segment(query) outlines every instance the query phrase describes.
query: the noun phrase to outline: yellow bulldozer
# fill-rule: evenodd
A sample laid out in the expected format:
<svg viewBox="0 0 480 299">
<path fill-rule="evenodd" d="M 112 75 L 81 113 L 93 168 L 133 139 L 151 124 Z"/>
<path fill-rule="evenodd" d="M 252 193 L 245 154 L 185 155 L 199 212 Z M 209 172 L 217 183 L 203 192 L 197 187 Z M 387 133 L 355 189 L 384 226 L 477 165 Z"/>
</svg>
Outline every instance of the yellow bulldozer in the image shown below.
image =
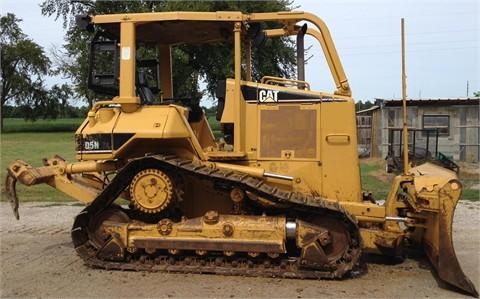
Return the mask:
<svg viewBox="0 0 480 299">
<path fill-rule="evenodd" d="M 393 178 L 389 195 L 377 202 L 361 188 L 357 147 L 355 107 L 348 81 L 326 24 L 315 15 L 304 12 L 245 13 L 230 11 L 215 12 L 169 12 L 77 16 L 78 25 L 95 33 L 91 42 L 89 88 L 112 97 L 107 100 L 97 101 L 75 134 L 76 161 L 68 162 L 57 155 L 45 160 L 44 166 L 35 168 L 20 159 L 9 164 L 5 188 L 18 219 L 17 181 L 28 186 L 45 183 L 86 205 L 75 219 L 71 233 L 75 249 L 87 265 L 98 268 L 301 278 L 341 278 L 359 269 L 361 254 L 368 253 L 399 257 L 408 248 L 423 248 L 440 278 L 458 289 L 478 297 L 475 287 L 462 271 L 455 254 L 452 241 L 452 224 L 455 207 L 461 195 L 462 185 L 455 172 L 427 162 Z M 171 47 L 184 44 L 224 44 L 234 51 L 232 77 L 219 80 L 216 95 L 218 103 L 217 119 L 221 122 L 224 137 L 216 140 L 204 112 L 194 99 L 174 98 Z M 296 36 L 297 58 L 297 77 L 293 79 L 265 75 L 258 83 L 252 80 L 252 48 L 259 45 L 260 40 Z M 312 36 L 320 44 L 335 86 L 328 92 L 312 91 L 304 73 L 304 35 Z M 154 49 L 155 59 L 141 59 L 147 45 Z"/>
</svg>

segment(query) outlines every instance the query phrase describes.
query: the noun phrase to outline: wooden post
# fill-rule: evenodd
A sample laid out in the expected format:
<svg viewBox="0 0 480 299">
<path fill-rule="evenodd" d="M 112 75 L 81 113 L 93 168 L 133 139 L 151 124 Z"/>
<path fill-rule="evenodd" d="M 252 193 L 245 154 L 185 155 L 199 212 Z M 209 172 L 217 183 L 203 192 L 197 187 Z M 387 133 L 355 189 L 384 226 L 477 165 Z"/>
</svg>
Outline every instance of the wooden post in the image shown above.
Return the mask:
<svg viewBox="0 0 480 299">
<path fill-rule="evenodd" d="M 404 22 L 404 17 L 401 20 L 401 29 L 402 51 L 402 95 L 403 117 L 403 159 L 404 163 L 403 167 L 405 175 L 409 172 L 408 145 L 408 136 L 407 121 L 406 90 L 406 82 L 405 59 L 405 45 Z"/>
</svg>

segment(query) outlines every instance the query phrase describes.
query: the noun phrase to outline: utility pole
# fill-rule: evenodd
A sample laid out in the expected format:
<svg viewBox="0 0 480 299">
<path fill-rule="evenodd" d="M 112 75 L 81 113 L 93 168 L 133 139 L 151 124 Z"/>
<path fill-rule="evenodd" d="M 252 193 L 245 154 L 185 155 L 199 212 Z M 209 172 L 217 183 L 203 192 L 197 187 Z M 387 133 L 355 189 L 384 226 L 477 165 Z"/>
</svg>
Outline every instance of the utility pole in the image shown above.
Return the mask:
<svg viewBox="0 0 480 299">
<path fill-rule="evenodd" d="M 409 172 L 408 149 L 408 136 L 407 121 L 406 92 L 406 81 L 405 58 L 405 42 L 404 21 L 404 17 L 401 20 L 401 29 L 402 51 L 402 95 L 403 117 L 403 159 L 404 163 L 403 167 L 405 176 Z"/>
<path fill-rule="evenodd" d="M 467 79 L 466 90 L 467 90 L 466 95 L 468 99 L 469 96 L 469 82 Z"/>
</svg>

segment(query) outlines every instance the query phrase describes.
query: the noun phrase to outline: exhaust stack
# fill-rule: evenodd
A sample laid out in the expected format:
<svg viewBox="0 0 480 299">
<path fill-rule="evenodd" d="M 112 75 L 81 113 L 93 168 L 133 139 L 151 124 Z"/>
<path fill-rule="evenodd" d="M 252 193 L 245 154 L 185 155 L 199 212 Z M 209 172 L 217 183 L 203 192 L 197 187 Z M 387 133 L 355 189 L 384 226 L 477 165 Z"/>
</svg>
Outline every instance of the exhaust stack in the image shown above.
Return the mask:
<svg viewBox="0 0 480 299">
<path fill-rule="evenodd" d="M 301 81 L 305 81 L 305 60 L 304 56 L 305 52 L 304 47 L 304 37 L 307 30 L 307 24 L 304 24 L 300 29 L 297 34 L 296 40 L 297 48 L 297 80 Z M 304 84 L 299 84 L 297 88 L 302 89 L 306 88 Z"/>
</svg>

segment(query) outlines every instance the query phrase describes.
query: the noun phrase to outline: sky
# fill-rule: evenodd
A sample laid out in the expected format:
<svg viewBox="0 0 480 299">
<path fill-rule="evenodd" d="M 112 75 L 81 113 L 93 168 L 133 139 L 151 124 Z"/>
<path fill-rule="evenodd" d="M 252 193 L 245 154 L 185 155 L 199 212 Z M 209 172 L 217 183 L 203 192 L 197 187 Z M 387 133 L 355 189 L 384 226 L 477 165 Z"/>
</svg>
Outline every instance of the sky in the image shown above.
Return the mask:
<svg viewBox="0 0 480 299">
<path fill-rule="evenodd" d="M 480 89 L 480 1 L 476 0 L 400 0 L 360 0 L 356 1 L 338 0 L 306 0 L 294 2 L 301 5 L 300 9 L 314 13 L 325 21 L 331 33 L 351 87 L 354 98 L 361 100 L 371 100 L 375 98 L 401 98 L 401 18 L 405 18 L 407 93 L 409 98 L 430 98 L 467 97 L 467 80 L 469 87 L 469 96 Z M 329 84 L 326 70 L 319 75 L 317 66 L 321 55 L 314 54 L 314 58 L 308 63 L 306 76 L 315 86 Z M 312 53 L 320 53 L 318 46 Z"/>
<path fill-rule="evenodd" d="M 476 0 L 296 0 L 293 5 L 298 9 L 316 14 L 327 24 L 344 68 L 355 99 L 364 101 L 379 98 L 401 98 L 401 52 L 400 19 L 405 17 L 407 92 L 409 98 L 449 98 L 466 97 L 468 84 L 468 96 L 472 96 L 474 91 L 480 91 L 480 1 Z M 39 4 L 41 0 L 0 0 L 0 10 L 2 15 L 11 12 L 24 21 L 20 25 L 26 34 L 45 49 L 47 53 L 54 47 L 60 47 L 63 43 L 64 31 L 61 20 L 41 16 Z M 312 37 L 306 37 L 306 48 L 311 46 L 307 54 L 306 79 L 311 85 L 313 90 L 333 91 L 334 86 L 320 47 Z M 60 82 L 62 78 L 50 78 L 46 83 L 50 85 Z"/>
</svg>

